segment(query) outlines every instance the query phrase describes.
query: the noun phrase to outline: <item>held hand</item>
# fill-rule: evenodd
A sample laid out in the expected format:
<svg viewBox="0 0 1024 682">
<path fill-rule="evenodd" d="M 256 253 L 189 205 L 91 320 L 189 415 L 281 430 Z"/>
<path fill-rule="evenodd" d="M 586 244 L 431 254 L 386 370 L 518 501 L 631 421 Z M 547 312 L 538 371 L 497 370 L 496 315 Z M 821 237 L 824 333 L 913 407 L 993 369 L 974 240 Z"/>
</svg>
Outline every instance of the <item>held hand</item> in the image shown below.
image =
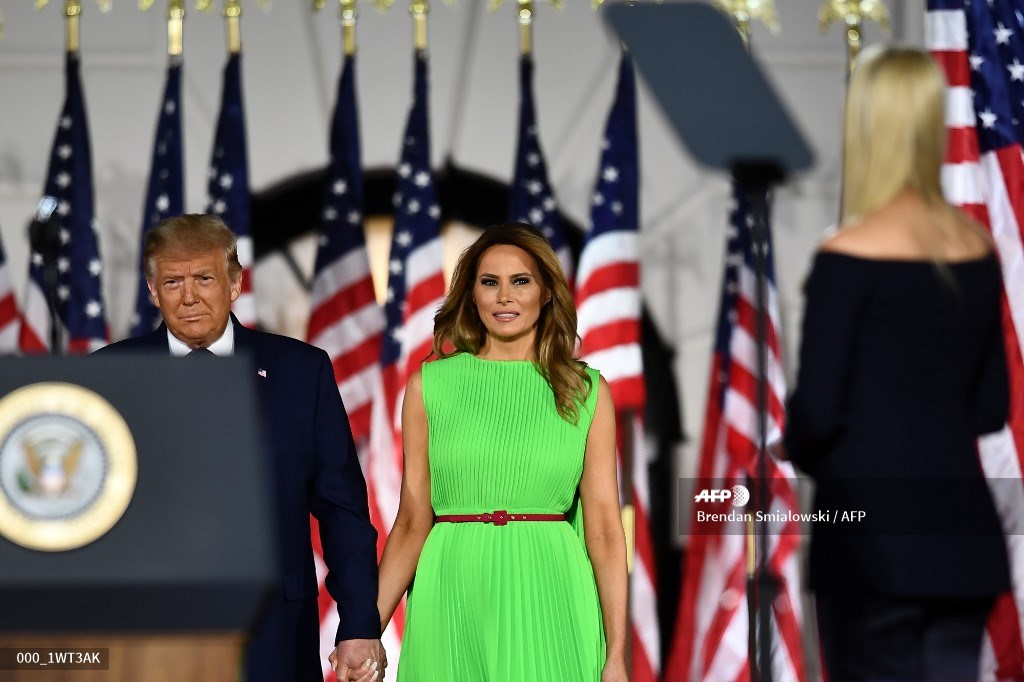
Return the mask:
<svg viewBox="0 0 1024 682">
<path fill-rule="evenodd" d="M 387 664 L 386 655 L 379 640 L 354 640 L 342 640 L 328 658 L 339 682 L 375 682 L 384 679 Z"/>
<path fill-rule="evenodd" d="M 629 682 L 625 661 L 621 657 L 607 660 L 601 675 L 601 682 Z"/>
</svg>

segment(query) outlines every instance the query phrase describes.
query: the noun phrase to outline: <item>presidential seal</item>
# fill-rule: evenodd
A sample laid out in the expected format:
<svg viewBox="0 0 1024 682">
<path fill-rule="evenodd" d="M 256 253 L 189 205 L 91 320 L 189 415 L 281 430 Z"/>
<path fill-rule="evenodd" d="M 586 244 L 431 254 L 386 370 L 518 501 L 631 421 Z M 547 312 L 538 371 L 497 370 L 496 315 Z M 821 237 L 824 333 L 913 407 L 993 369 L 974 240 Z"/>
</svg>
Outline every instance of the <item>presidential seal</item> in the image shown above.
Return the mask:
<svg viewBox="0 0 1024 682">
<path fill-rule="evenodd" d="M 137 477 L 137 458 L 135 444 L 127 424 L 114 407 L 98 394 L 76 385 L 52 382 L 35 384 L 21 388 L 0 399 L 0 535 L 20 545 L 36 550 L 61 551 L 80 547 L 97 539 L 110 530 L 126 510 L 134 491 Z"/>
</svg>

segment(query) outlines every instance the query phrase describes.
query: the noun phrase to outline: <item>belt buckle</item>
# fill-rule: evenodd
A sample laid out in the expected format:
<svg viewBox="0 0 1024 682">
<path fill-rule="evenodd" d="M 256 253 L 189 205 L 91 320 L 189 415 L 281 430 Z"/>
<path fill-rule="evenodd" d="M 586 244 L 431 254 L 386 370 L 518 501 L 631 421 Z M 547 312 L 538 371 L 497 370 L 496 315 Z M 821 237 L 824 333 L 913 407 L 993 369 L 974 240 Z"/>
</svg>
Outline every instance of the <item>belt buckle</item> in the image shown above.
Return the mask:
<svg viewBox="0 0 1024 682">
<path fill-rule="evenodd" d="M 506 510 L 495 510 L 491 516 L 491 522 L 496 526 L 502 526 L 507 525 L 509 520 L 509 516 Z"/>
</svg>

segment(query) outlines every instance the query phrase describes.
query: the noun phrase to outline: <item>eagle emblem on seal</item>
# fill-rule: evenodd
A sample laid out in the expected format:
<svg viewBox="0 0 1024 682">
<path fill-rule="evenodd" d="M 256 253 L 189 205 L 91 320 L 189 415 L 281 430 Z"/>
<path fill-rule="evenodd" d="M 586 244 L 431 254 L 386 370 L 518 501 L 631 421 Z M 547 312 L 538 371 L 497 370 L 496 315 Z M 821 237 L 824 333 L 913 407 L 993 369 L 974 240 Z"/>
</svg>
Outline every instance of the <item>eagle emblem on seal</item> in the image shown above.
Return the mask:
<svg viewBox="0 0 1024 682">
<path fill-rule="evenodd" d="M 69 442 L 55 438 L 49 438 L 34 443 L 26 439 L 22 444 L 24 452 L 26 467 L 19 472 L 18 485 L 25 494 L 47 497 L 54 497 L 62 495 L 68 491 L 75 473 L 79 465 L 84 443 L 80 438 Z"/>
</svg>

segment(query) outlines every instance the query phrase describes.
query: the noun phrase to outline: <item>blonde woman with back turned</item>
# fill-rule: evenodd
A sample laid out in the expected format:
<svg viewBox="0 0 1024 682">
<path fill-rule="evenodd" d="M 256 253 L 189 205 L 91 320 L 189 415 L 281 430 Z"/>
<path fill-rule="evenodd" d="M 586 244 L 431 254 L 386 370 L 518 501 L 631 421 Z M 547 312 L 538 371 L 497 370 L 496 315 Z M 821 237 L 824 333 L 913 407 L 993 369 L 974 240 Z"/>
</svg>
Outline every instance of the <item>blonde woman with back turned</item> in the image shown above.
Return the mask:
<svg viewBox="0 0 1024 682">
<path fill-rule="evenodd" d="M 787 428 L 778 456 L 787 457 L 815 479 L 815 508 L 824 512 L 865 511 L 859 521 L 828 518 L 814 523 L 809 561 L 811 589 L 815 590 L 823 652 L 830 680 L 977 680 L 982 633 L 996 596 L 1010 587 L 1008 561 L 1000 524 L 976 452 L 976 437 L 1002 428 L 1008 412 L 1008 385 L 1000 317 L 1001 275 L 990 238 L 973 221 L 944 201 L 939 181 L 945 141 L 943 76 L 929 54 L 918 49 L 888 48 L 865 53 L 851 80 L 846 107 L 843 226 L 819 248 L 805 288 L 806 301 L 797 385 L 787 405 Z"/>
</svg>

